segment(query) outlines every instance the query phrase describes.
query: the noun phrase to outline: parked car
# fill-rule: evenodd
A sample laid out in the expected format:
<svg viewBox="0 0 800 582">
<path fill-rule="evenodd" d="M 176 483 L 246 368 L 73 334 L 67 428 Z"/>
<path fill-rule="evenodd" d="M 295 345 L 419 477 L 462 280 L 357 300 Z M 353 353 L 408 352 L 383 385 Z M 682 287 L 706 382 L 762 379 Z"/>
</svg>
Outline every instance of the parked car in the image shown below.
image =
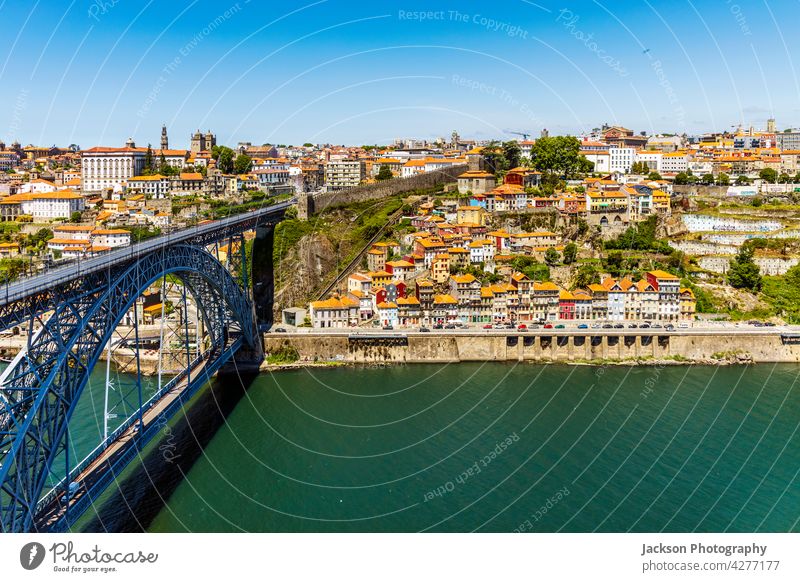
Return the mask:
<svg viewBox="0 0 800 582">
<path fill-rule="evenodd" d="M 632 323 L 628 325 L 629 330 L 630 329 L 637 329 L 638 327 L 639 326 L 635 323 Z"/>
<path fill-rule="evenodd" d="M 433 329 L 442 330 L 444 326 L 442 325 L 444 324 L 438 323 L 433 326 Z"/>
<path fill-rule="evenodd" d="M 551 323 L 547 323 L 542 327 L 545 329 L 553 329 L 553 325 Z"/>
<path fill-rule="evenodd" d="M 624 329 L 625 326 L 623 324 L 619 323 L 617 324 L 615 324 L 614 327 L 616 329 Z"/>
<path fill-rule="evenodd" d="M 452 330 L 456 329 L 456 325 L 452 323 L 451 323 L 444 325 L 444 329 Z"/>
<path fill-rule="evenodd" d="M 483 329 L 492 329 L 492 325 L 490 324 L 485 324 L 484 326 L 483 324 Z"/>
<path fill-rule="evenodd" d="M 591 325 L 592 330 L 593 329 L 600 329 L 602 327 L 600 323 L 595 323 Z"/>
<path fill-rule="evenodd" d="M 776 324 L 773 322 L 765 322 L 764 325 L 766 327 L 776 327 Z"/>
<path fill-rule="evenodd" d="M 520 331 L 527 331 L 527 325 L 525 324 L 521 324 L 517 326 L 517 330 Z"/>
<path fill-rule="evenodd" d="M 675 330 L 675 326 L 672 324 L 668 324 L 665 326 L 665 330 L 669 331 L 673 331 Z"/>
<path fill-rule="evenodd" d="M 614 326 L 612 324 L 608 323 L 604 324 L 602 326 L 603 329 L 613 329 Z"/>
<path fill-rule="evenodd" d="M 589 326 L 587 324 L 583 323 L 584 324 L 580 324 L 576 327 L 579 329 L 588 329 Z"/>
<path fill-rule="evenodd" d="M 286 333 L 286 329 L 281 327 L 279 327 L 274 330 L 277 333 Z"/>
<path fill-rule="evenodd" d="M 430 329 L 426 327 L 421 327 L 419 331 L 423 333 L 429 333 L 430 331 Z"/>
<path fill-rule="evenodd" d="M 390 331 L 394 329 L 392 325 L 384 325 L 382 329 L 386 331 Z"/>
<path fill-rule="evenodd" d="M 539 329 L 540 327 L 540 325 L 535 323 L 533 324 L 531 324 L 530 327 L 532 329 Z"/>
<path fill-rule="evenodd" d="M 653 330 L 654 329 L 662 329 L 663 325 L 662 327 L 661 325 L 656 323 L 651 326 Z"/>
<path fill-rule="evenodd" d="M 648 323 L 643 323 L 642 325 L 641 323 L 640 329 L 647 329 L 651 328 L 651 325 Z"/>
<path fill-rule="evenodd" d="M 565 329 L 565 325 L 563 324 L 557 324 L 555 327 L 555 329 Z"/>
</svg>

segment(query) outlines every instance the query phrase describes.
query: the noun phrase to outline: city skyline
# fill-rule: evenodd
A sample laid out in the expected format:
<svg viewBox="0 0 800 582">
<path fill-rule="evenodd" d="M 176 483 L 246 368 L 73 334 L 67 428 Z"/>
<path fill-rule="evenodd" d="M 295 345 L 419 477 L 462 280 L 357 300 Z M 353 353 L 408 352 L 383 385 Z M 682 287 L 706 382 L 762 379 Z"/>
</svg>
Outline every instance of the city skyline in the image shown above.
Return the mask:
<svg viewBox="0 0 800 582">
<path fill-rule="evenodd" d="M 700 133 L 730 129 L 732 125 L 764 127 L 767 118 L 777 118 L 779 130 L 800 124 L 797 102 L 800 88 L 791 55 L 799 41 L 785 34 L 780 25 L 793 13 L 790 2 L 771 2 L 755 8 L 721 1 L 674 4 L 653 1 L 612 11 L 599 2 L 578 2 L 567 8 L 553 2 L 512 2 L 494 6 L 410 3 L 386 9 L 368 7 L 351 10 L 335 0 L 290 4 L 280 13 L 246 0 L 220 6 L 198 1 L 182 6 L 135 5 L 121 1 L 58 4 L 42 0 L 23 10 L 2 6 L 4 34 L 13 41 L 0 65 L 0 77 L 9 98 L 0 118 L 0 139 L 40 145 L 121 145 L 130 136 L 137 144 L 158 143 L 158 131 L 164 122 L 178 148 L 197 129 L 218 131 L 220 143 L 234 144 L 240 141 L 300 144 L 304 142 L 341 144 L 388 143 L 399 137 L 437 138 L 457 128 L 465 139 L 514 138 L 505 129 L 536 134 L 545 127 L 553 134 L 582 134 L 604 122 L 650 133 Z"/>
</svg>

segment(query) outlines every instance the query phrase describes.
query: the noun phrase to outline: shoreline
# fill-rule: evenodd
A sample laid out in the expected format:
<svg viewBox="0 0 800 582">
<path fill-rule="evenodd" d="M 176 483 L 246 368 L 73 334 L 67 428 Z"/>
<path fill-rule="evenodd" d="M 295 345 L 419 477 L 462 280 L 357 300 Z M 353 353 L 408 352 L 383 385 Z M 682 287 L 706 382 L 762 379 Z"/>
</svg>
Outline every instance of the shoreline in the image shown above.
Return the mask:
<svg viewBox="0 0 800 582">
<path fill-rule="evenodd" d="M 522 362 L 510 360 L 505 361 L 489 360 L 473 360 L 469 362 L 457 361 L 446 362 L 436 361 L 396 361 L 374 362 L 307 361 L 299 361 L 283 364 L 267 364 L 266 360 L 259 368 L 259 373 L 268 373 L 316 368 L 321 369 L 332 369 L 343 368 L 352 369 L 365 368 L 369 369 L 424 365 L 446 365 L 468 363 L 481 363 L 490 362 L 508 364 L 513 364 L 523 363 L 533 365 L 583 366 L 597 368 L 613 366 L 623 367 L 630 366 L 660 368 L 671 366 L 741 366 L 756 365 L 754 361 L 747 359 L 711 359 L 697 360 L 671 359 L 650 359 L 635 358 L 622 360 L 567 361 L 555 360 L 526 360 Z"/>
</svg>

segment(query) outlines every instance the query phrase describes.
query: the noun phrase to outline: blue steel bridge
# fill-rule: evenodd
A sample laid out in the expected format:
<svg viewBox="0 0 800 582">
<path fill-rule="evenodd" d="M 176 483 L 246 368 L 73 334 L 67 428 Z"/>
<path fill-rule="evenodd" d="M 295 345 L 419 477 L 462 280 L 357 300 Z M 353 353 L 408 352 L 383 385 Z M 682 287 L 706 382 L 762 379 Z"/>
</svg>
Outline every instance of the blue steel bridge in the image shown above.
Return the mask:
<svg viewBox="0 0 800 582">
<path fill-rule="evenodd" d="M 165 235 L 9 284 L 0 290 L 0 330 L 19 328 L 27 334 L 27 343 L 0 376 L 0 532 L 63 531 L 68 528 L 163 427 L 165 421 L 215 372 L 234 358 L 257 363 L 263 357 L 257 312 L 267 323 L 271 321 L 272 295 L 271 251 L 272 231 L 293 200 Z M 84 459 L 71 459 L 68 423 L 91 373 L 120 323 L 132 308 L 137 387 L 133 413 L 128 416 Z M 191 356 L 186 328 L 186 367 L 145 401 L 142 390 L 136 301 L 152 286 L 169 278 L 181 283 L 184 311 L 189 296 L 208 335 Z M 251 286 L 252 270 L 245 255 L 244 232 L 256 230 L 253 257 L 269 253 L 269 273 L 260 273 L 255 295 Z M 224 262 L 219 260 L 219 246 L 227 245 Z M 51 473 L 64 477 L 54 485 Z"/>
</svg>

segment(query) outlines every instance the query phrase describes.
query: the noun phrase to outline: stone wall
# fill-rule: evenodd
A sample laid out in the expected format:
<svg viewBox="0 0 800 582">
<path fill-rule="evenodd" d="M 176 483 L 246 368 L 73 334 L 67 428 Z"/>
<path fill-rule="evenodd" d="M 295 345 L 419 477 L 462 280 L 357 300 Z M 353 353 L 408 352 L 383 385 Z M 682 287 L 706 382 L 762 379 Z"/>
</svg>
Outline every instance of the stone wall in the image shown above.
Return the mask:
<svg viewBox="0 0 800 582">
<path fill-rule="evenodd" d="M 304 219 L 329 207 L 389 197 L 419 189 L 428 188 L 455 181 L 457 176 L 467 171 L 469 167 L 465 164 L 406 178 L 396 178 L 376 183 L 338 191 L 315 194 L 298 195 L 298 216 Z"/>
<path fill-rule="evenodd" d="M 565 362 L 638 361 L 644 363 L 662 360 L 687 361 L 703 363 L 726 362 L 773 362 L 800 363 L 800 344 L 784 343 L 779 333 L 767 331 L 756 334 L 689 335 L 677 333 L 660 335 L 638 334 L 634 331 L 625 336 L 603 335 L 599 330 L 595 333 L 579 334 L 510 334 L 480 333 L 441 335 L 431 333 L 409 335 L 401 342 L 394 338 L 353 341 L 346 334 L 265 334 L 265 350 L 268 354 L 286 344 L 294 345 L 302 361 L 360 363 L 443 363 L 477 361 L 548 361 Z"/>
</svg>

